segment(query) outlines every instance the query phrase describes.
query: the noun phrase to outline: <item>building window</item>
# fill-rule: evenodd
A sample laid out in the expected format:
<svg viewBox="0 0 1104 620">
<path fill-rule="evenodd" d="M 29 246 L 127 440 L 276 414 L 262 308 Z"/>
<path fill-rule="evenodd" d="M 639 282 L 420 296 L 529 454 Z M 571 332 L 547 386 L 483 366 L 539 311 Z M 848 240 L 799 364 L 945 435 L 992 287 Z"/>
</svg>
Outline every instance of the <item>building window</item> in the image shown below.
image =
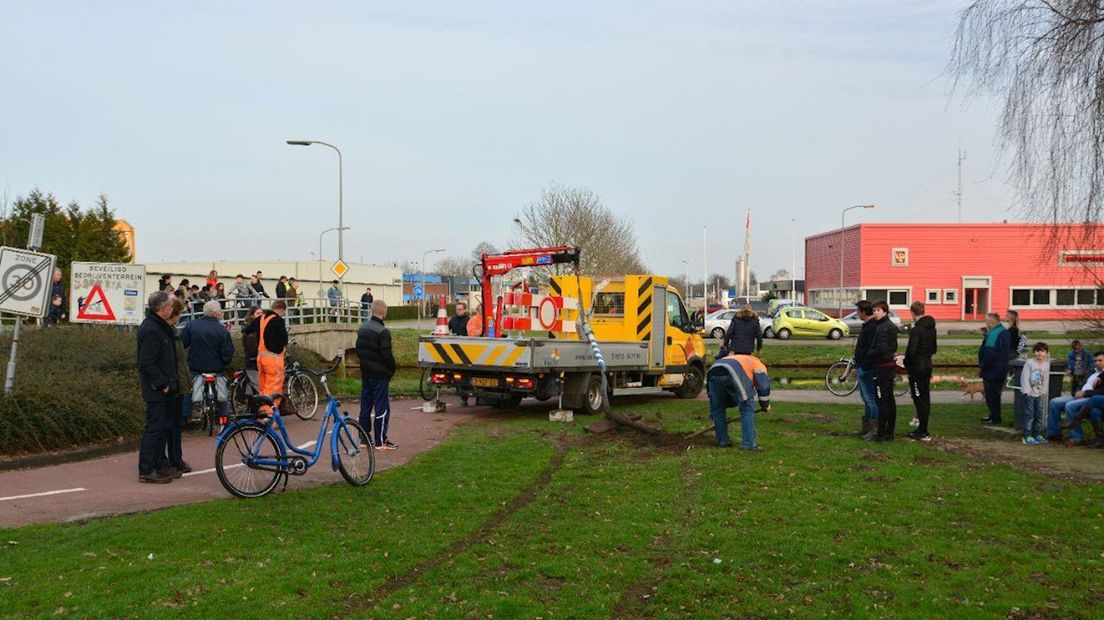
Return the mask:
<svg viewBox="0 0 1104 620">
<path fill-rule="evenodd" d="M 910 293 L 910 289 L 904 288 L 898 289 L 865 289 L 865 299 L 872 302 L 880 300 L 884 300 L 892 307 L 908 307 L 910 303 L 909 299 Z"/>
<path fill-rule="evenodd" d="M 1055 288 L 1051 289 L 1035 288 L 1012 288 L 1011 293 L 1011 307 L 1018 307 L 1085 308 L 1104 306 L 1104 290 L 1085 288 Z"/>
<path fill-rule="evenodd" d="M 940 289 L 926 289 L 926 304 L 940 304 Z"/>
<path fill-rule="evenodd" d="M 909 306 L 908 291 L 904 290 L 891 290 L 889 293 L 888 305 L 893 306 Z"/>
<path fill-rule="evenodd" d="M 945 289 L 943 292 L 943 304 L 957 304 L 957 289 Z"/>
</svg>

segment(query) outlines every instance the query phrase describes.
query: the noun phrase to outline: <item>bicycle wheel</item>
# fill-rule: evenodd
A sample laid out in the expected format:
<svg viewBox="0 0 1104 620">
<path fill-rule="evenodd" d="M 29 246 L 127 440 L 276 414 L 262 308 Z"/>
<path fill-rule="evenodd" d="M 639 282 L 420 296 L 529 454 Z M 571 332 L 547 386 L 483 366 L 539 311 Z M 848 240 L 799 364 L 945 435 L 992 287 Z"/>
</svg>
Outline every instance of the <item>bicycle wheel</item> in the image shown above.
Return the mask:
<svg viewBox="0 0 1104 620">
<path fill-rule="evenodd" d="M 347 482 L 354 486 L 365 486 L 373 479 L 375 468 L 375 450 L 368 432 L 355 420 L 347 417 L 343 423 L 339 421 L 334 431 L 337 438 L 337 463 L 339 471 Z"/>
<path fill-rule="evenodd" d="M 425 402 L 431 400 L 436 396 L 436 386 L 430 383 L 431 373 L 429 369 L 422 369 L 419 386 L 419 393 Z"/>
<path fill-rule="evenodd" d="M 846 361 L 840 361 L 831 365 L 825 375 L 825 384 L 827 388 L 832 394 L 842 397 L 849 395 L 858 388 L 857 370 L 854 365 Z"/>
<path fill-rule="evenodd" d="M 273 469 L 260 469 L 251 463 L 256 459 L 277 459 L 281 457 L 281 453 L 275 440 L 262 424 L 246 423 L 233 428 L 218 447 L 215 457 L 215 469 L 219 480 L 226 490 L 236 497 L 245 498 L 254 498 L 263 496 L 271 492 L 277 484 L 280 473 Z"/>
<path fill-rule="evenodd" d="M 257 393 L 249 379 L 243 372 L 243 375 L 230 384 L 228 396 L 229 408 L 232 417 L 241 414 L 249 412 L 249 397 Z"/>
<path fill-rule="evenodd" d="M 317 389 L 313 381 L 306 374 L 296 374 L 289 380 L 286 388 L 288 397 L 292 402 L 295 408 L 295 413 L 301 420 L 311 420 L 317 412 L 319 402 Z"/>
<path fill-rule="evenodd" d="M 205 430 L 207 430 L 209 436 L 216 434 L 216 427 L 218 423 L 217 418 L 217 405 L 208 400 L 205 399 L 203 405 L 203 422 Z"/>
<path fill-rule="evenodd" d="M 908 374 L 895 374 L 894 379 L 894 393 L 896 397 L 900 397 L 909 393 Z"/>
</svg>

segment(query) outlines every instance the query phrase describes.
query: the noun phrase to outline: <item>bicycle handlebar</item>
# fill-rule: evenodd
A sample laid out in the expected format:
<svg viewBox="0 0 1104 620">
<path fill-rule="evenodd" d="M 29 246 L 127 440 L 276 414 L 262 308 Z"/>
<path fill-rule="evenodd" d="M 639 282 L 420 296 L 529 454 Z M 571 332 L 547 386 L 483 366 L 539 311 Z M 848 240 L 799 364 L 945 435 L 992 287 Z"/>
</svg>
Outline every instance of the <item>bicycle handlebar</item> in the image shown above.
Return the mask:
<svg viewBox="0 0 1104 620">
<path fill-rule="evenodd" d="M 333 372 L 339 367 L 342 360 L 342 355 L 337 355 L 333 360 L 329 367 L 319 371 L 303 368 L 303 371 L 309 374 L 320 378 Z"/>
</svg>

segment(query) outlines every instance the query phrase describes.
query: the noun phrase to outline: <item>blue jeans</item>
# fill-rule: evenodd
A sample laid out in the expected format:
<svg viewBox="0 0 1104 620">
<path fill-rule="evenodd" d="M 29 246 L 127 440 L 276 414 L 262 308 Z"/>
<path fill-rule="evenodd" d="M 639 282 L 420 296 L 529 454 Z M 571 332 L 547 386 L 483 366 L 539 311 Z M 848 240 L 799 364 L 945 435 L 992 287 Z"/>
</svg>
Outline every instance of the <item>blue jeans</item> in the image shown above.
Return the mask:
<svg viewBox="0 0 1104 620">
<path fill-rule="evenodd" d="M 861 369 L 857 369 L 858 387 L 864 406 L 864 418 L 874 420 L 878 420 L 878 410 L 874 375 L 872 371 L 867 371 Z"/>
<path fill-rule="evenodd" d="M 1061 434 L 1059 422 L 1063 412 L 1068 420 L 1077 414 L 1083 405 L 1089 404 L 1098 397 L 1080 399 L 1069 396 L 1062 396 L 1050 400 L 1047 419 L 1047 432 L 1049 436 L 1057 436 Z M 1080 441 L 1083 437 L 1082 428 L 1078 425 L 1069 429 L 1069 440 L 1074 441 Z M 1100 406 L 1095 407 L 1090 414 L 1090 419 L 1094 421 L 1100 421 L 1104 410 L 1104 402 L 1100 402 Z"/>
<path fill-rule="evenodd" d="M 380 446 L 387 442 L 390 413 L 389 398 L 388 399 L 389 379 L 363 377 L 360 405 L 359 423 L 371 433 L 375 445 Z M 374 409 L 374 421 L 372 415 Z"/>
<path fill-rule="evenodd" d="M 730 445 L 727 422 L 726 409 L 730 407 L 738 407 L 741 415 L 741 445 L 745 448 L 757 448 L 757 438 L 755 424 L 755 407 L 752 398 L 742 400 L 738 389 L 727 372 L 709 375 L 708 379 L 710 407 L 710 416 L 714 423 L 717 442 L 721 447 Z"/>
<path fill-rule="evenodd" d="M 1043 400 L 1041 396 L 1037 397 L 1033 396 L 1023 396 L 1023 434 L 1025 438 L 1038 435 L 1043 425 Z"/>
</svg>

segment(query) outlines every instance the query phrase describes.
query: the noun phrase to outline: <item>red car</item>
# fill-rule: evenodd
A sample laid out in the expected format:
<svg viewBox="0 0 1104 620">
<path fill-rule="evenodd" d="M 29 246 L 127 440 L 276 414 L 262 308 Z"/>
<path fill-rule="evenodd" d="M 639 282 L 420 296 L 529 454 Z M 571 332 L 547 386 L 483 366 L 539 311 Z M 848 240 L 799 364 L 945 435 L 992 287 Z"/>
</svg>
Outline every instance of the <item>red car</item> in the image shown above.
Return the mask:
<svg viewBox="0 0 1104 620">
<path fill-rule="evenodd" d="M 707 315 L 720 310 L 725 309 L 725 306 L 721 304 L 710 304 L 707 306 L 706 313 Z"/>
</svg>

